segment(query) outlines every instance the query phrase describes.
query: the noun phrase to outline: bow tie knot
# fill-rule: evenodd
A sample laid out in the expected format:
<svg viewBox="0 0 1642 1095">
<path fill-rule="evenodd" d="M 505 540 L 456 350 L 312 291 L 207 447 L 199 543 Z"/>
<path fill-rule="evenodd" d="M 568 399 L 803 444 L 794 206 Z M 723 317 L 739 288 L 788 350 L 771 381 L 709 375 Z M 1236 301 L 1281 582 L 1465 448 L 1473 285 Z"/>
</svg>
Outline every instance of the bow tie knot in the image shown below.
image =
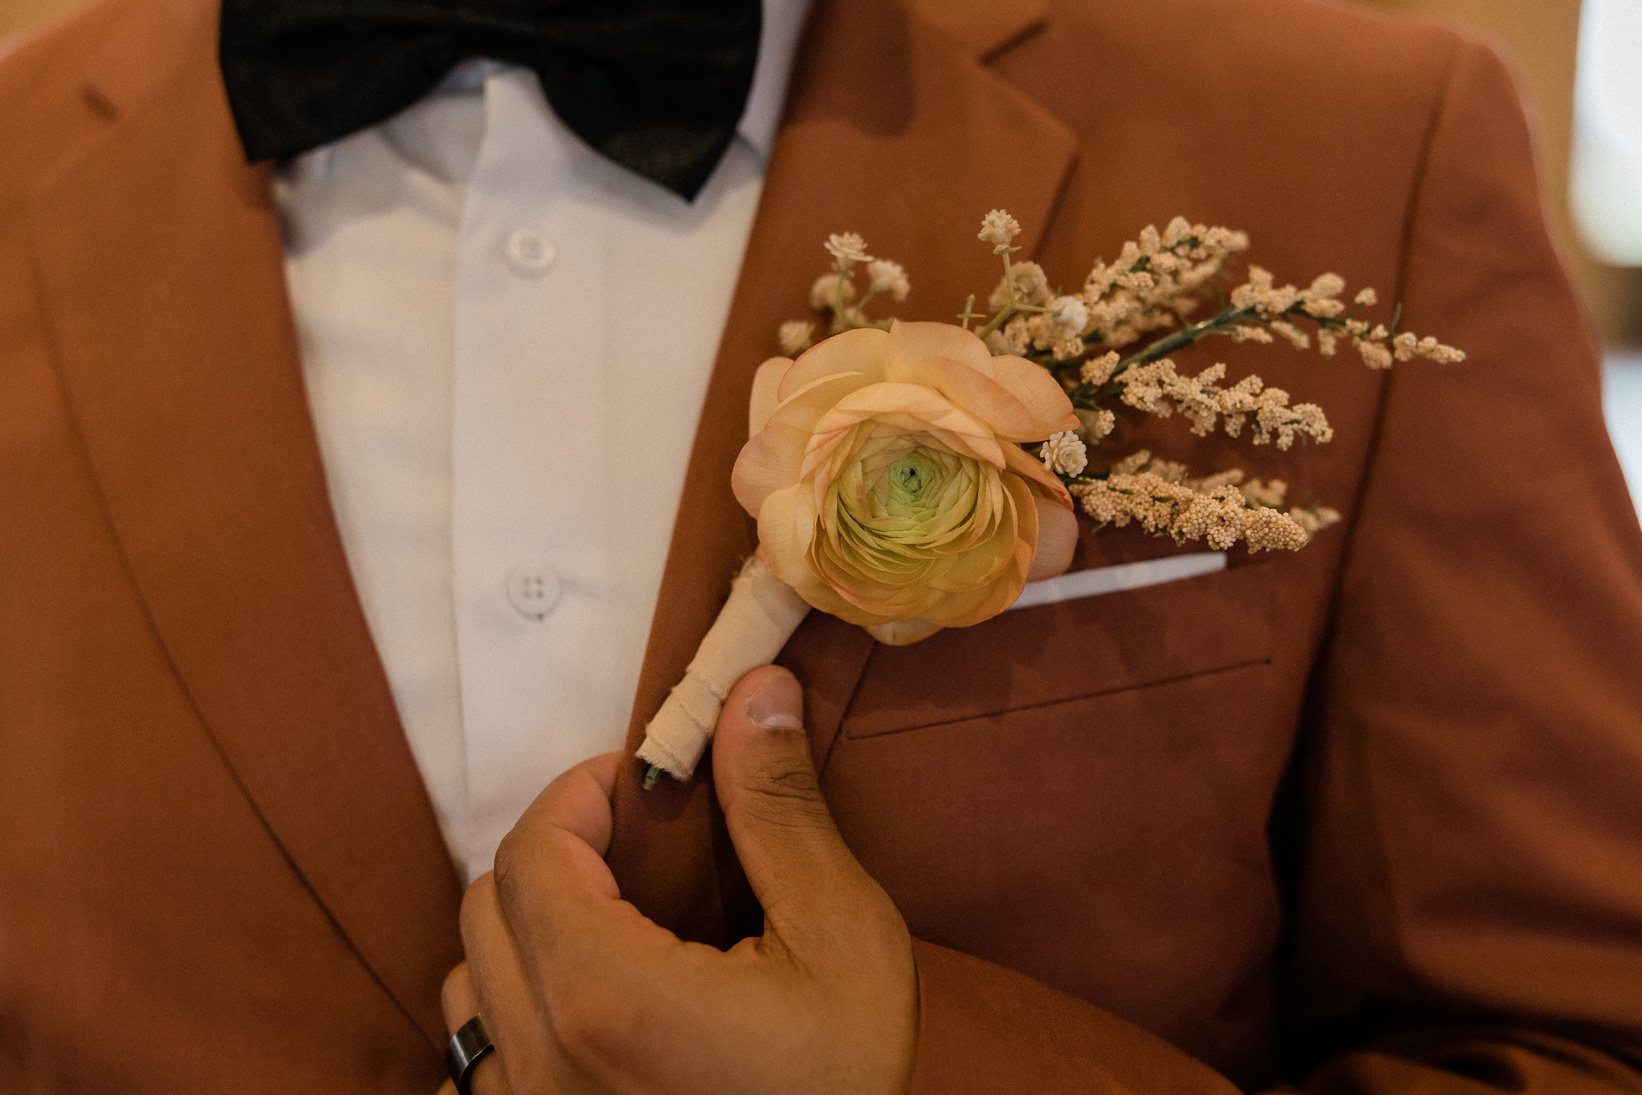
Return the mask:
<svg viewBox="0 0 1642 1095">
<path fill-rule="evenodd" d="M 389 118 L 428 92 L 456 64 L 471 57 L 487 57 L 533 67 L 555 112 L 571 130 L 606 157 L 693 200 L 733 138 L 751 87 L 761 28 L 761 0 L 236 0 L 223 0 L 219 49 L 225 88 L 246 155 L 252 162 L 294 155 Z"/>
</svg>

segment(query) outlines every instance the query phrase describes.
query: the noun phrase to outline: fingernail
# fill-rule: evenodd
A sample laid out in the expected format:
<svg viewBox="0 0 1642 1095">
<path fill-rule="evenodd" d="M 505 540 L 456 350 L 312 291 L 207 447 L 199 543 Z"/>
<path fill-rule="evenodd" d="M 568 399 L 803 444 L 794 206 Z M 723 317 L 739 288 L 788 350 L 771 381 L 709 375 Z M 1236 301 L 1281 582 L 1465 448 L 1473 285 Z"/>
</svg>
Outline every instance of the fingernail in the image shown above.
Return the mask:
<svg viewBox="0 0 1642 1095">
<path fill-rule="evenodd" d="M 802 730 L 802 691 L 797 679 L 789 673 L 770 673 L 747 701 L 746 710 L 749 720 L 763 729 Z"/>
</svg>

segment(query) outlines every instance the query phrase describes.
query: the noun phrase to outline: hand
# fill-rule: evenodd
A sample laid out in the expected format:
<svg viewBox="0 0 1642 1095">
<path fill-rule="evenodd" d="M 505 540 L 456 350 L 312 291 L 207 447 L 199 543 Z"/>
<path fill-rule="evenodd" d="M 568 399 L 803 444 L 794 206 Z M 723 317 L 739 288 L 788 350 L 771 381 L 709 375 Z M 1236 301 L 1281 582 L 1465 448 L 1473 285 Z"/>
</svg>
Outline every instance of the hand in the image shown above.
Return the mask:
<svg viewBox="0 0 1642 1095">
<path fill-rule="evenodd" d="M 603 859 L 612 830 L 610 795 L 620 757 L 607 754 L 568 772 L 543 792 L 497 851 L 496 870 L 476 881 L 463 902 L 462 927 L 468 963 L 454 970 L 445 988 L 446 1019 L 452 1030 L 478 1011 L 498 1048 L 475 1068 L 474 1095 L 568 1095 L 638 1091 L 671 1095 L 899 1093 L 909 1084 L 917 1027 L 916 977 L 907 930 L 894 905 L 843 844 L 819 790 L 801 720 L 801 690 L 787 671 L 768 667 L 750 673 L 727 698 L 713 746 L 715 786 L 739 860 L 765 911 L 764 933 L 724 951 L 680 940 L 624 902 Z"/>
</svg>

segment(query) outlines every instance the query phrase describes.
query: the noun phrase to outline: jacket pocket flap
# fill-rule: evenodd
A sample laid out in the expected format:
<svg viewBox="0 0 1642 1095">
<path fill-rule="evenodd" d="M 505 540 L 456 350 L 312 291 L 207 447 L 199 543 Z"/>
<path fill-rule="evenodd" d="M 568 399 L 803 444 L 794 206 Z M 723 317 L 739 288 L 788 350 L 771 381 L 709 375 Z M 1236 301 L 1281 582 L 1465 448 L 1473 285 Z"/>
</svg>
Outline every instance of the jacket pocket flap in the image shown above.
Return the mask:
<svg viewBox="0 0 1642 1095">
<path fill-rule="evenodd" d="M 860 738 L 930 726 L 1154 684 L 1269 660 L 1273 643 L 1271 590 L 1268 566 L 1245 565 L 1201 576 L 1007 612 L 973 628 L 945 630 L 924 641 L 906 647 L 875 646 L 841 726 L 845 737 Z"/>
</svg>

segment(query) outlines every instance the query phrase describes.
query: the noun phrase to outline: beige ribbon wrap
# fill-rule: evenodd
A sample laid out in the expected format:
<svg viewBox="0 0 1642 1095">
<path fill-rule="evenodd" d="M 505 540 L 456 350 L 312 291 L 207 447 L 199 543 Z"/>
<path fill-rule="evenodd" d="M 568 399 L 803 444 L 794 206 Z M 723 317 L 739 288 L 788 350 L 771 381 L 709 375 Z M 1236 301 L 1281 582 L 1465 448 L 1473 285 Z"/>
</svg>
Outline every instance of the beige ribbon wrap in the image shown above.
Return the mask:
<svg viewBox="0 0 1642 1095">
<path fill-rule="evenodd" d="M 773 661 L 811 608 L 756 556 L 748 560 L 732 584 L 729 598 L 699 647 L 684 676 L 646 728 L 646 736 L 637 753 L 638 758 L 681 781 L 690 779 L 711 736 L 728 692 L 748 671 Z M 792 360 L 779 357 L 766 360 L 755 374 L 749 403 L 748 434 L 759 433 L 776 409 L 779 381 Z"/>
<path fill-rule="evenodd" d="M 702 642 L 679 684 L 672 689 L 659 711 L 646 728 L 646 736 L 637 753 L 638 758 L 681 781 L 690 780 L 711 736 L 728 692 L 748 671 L 773 662 L 811 608 L 757 557 L 750 559 L 734 580 L 728 600 Z"/>
</svg>

